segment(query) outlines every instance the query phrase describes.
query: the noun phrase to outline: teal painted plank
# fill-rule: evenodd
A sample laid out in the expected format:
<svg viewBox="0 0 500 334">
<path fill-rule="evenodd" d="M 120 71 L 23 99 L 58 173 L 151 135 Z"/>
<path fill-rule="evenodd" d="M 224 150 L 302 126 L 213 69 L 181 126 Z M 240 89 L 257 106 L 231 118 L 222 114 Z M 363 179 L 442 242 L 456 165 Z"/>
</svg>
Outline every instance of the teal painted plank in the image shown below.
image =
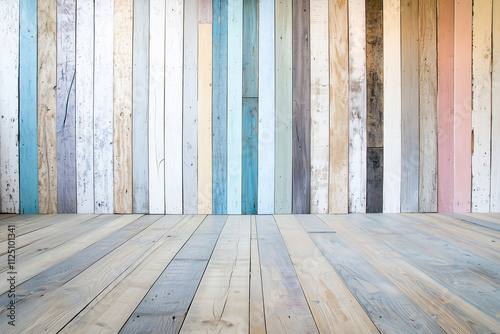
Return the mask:
<svg viewBox="0 0 500 334">
<path fill-rule="evenodd" d="M 37 0 L 20 0 L 20 26 L 19 85 L 19 120 L 20 142 L 19 154 L 20 164 L 20 213 L 33 214 L 38 214 L 38 172 L 37 117 Z"/>
<path fill-rule="evenodd" d="M 258 130 L 258 98 L 243 98 L 243 151 L 242 164 L 243 168 L 242 181 L 242 214 L 257 214 L 258 210 L 258 186 L 257 182 L 258 172 L 257 168 Z"/>
<path fill-rule="evenodd" d="M 227 211 L 227 97 L 228 93 L 227 78 L 227 67 L 228 61 L 227 57 L 228 47 L 228 5 L 227 0 L 213 0 L 213 82 L 212 101 L 213 105 L 212 114 L 212 145 L 213 149 L 212 158 L 213 186 L 213 214 L 225 214 Z"/>
<path fill-rule="evenodd" d="M 258 97 L 258 17 L 258 8 L 257 6 L 258 0 L 243 0 L 243 78 L 243 97 Z"/>
</svg>

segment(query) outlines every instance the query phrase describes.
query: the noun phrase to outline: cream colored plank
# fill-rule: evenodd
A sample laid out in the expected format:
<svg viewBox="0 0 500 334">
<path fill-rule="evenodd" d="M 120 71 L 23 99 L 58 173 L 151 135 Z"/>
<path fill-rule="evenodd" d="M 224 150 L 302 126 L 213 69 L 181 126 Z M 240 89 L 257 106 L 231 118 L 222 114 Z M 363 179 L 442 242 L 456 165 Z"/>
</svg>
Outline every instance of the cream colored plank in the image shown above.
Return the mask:
<svg viewBox="0 0 500 334">
<path fill-rule="evenodd" d="M 250 261 L 251 265 L 250 272 L 250 334 L 255 334 L 266 333 L 264 313 L 264 305 L 262 287 L 262 282 L 259 251 L 258 244 L 258 237 L 257 233 L 256 220 L 255 216 L 251 216 L 251 257 Z"/>
<path fill-rule="evenodd" d="M 493 0 L 493 7 L 492 14 L 493 18 L 492 31 L 492 111 L 492 121 L 491 135 L 492 139 L 491 146 L 491 188 L 490 211 L 493 212 L 500 212 L 500 18 L 500 0 Z"/>
</svg>

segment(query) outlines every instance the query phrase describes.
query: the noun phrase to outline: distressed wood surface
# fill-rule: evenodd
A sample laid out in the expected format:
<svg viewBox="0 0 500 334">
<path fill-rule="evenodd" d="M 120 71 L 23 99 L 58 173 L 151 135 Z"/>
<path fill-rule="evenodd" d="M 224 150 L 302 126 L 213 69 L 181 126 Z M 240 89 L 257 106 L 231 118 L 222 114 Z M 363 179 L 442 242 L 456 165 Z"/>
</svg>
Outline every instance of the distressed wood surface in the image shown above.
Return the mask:
<svg viewBox="0 0 500 334">
<path fill-rule="evenodd" d="M 455 0 L 455 7 L 454 30 L 455 34 L 454 49 L 454 150 L 454 202 L 453 212 L 470 212 L 471 206 L 471 176 L 472 124 L 471 113 L 472 115 L 472 89 L 471 91 L 472 83 L 471 69 L 472 59 L 472 0 Z"/>
<path fill-rule="evenodd" d="M 198 0 L 198 22 L 201 23 L 212 23 L 212 18 L 213 8 L 212 4 L 213 0 Z"/>
<path fill-rule="evenodd" d="M 57 174 L 56 101 L 57 70 L 56 49 L 56 23 L 57 0 L 39 0 L 38 5 L 38 91 L 37 102 L 38 113 L 37 117 L 38 125 L 38 178 L 39 214 L 57 213 L 57 200 L 58 196 L 57 191 Z"/>
<path fill-rule="evenodd" d="M 310 101 L 310 79 L 310 0 L 294 0 L 292 3 L 292 13 L 293 17 L 292 36 L 293 40 L 292 47 L 292 88 L 293 110 L 292 130 L 293 134 L 293 200 L 292 208 L 294 213 L 310 213 L 310 182 L 311 178 L 310 171 L 311 140 L 310 135 L 311 126 Z"/>
<path fill-rule="evenodd" d="M 58 0 L 57 7 L 57 84 L 56 97 L 57 109 L 56 113 L 57 131 L 57 166 L 58 188 L 58 213 L 77 213 L 77 207 L 76 174 L 75 137 L 75 43 L 75 2 L 70 0 Z"/>
<path fill-rule="evenodd" d="M 75 81 L 76 95 L 76 162 L 77 184 L 77 213 L 94 213 L 94 138 L 93 127 L 94 119 L 94 56 L 94 1 L 85 0 L 87 1 L 78 1 L 76 11 L 77 18 L 76 25 L 76 33 L 78 37 L 76 41 L 76 77 Z"/>
<path fill-rule="evenodd" d="M 366 199 L 366 212 L 383 212 L 383 158 L 384 134 L 383 130 L 384 114 L 384 95 L 383 88 L 384 81 L 383 44 L 383 0 L 366 0 L 366 44 L 367 78 L 367 172 Z"/>
<path fill-rule="evenodd" d="M 132 80 L 133 62 L 133 0 L 115 0 L 114 4 L 113 65 L 113 118 L 114 122 L 113 131 L 113 183 L 114 199 L 114 212 L 119 213 L 133 213 L 133 127 L 132 119 L 133 113 L 133 84 Z"/>
<path fill-rule="evenodd" d="M 495 132 L 500 130 L 492 128 L 492 103 L 492 83 L 491 60 L 492 46 L 491 42 L 492 30 L 492 0 L 480 1 L 473 2 L 472 68 L 472 89 L 473 93 L 472 102 L 472 126 L 473 132 L 472 167 L 472 185 L 471 212 L 490 212 L 491 153 L 491 131 Z"/>
<path fill-rule="evenodd" d="M 251 98 L 258 97 L 258 73 L 259 67 L 258 57 L 259 53 L 258 46 L 259 37 L 258 32 L 258 0 L 243 0 L 243 39 L 242 70 L 242 94 L 243 98 Z"/>
<path fill-rule="evenodd" d="M 329 151 L 329 50 L 328 46 L 329 36 L 329 28 L 328 23 L 329 17 L 328 0 L 311 0 L 310 5 L 310 56 L 311 62 L 310 66 L 311 86 L 311 156 L 310 171 L 311 175 L 310 198 L 310 213 L 328 213 Z"/>
<path fill-rule="evenodd" d="M 365 0 L 349 0 L 348 4 L 349 12 L 349 44 L 348 48 L 349 52 L 349 162 L 348 166 L 349 172 L 349 212 L 358 213 L 362 213 L 366 212 L 366 184 L 367 180 L 366 175 L 367 170 L 366 153 L 367 142 L 366 133 L 366 117 L 367 110 L 366 89 L 366 45 L 365 4 Z"/>
<path fill-rule="evenodd" d="M 228 128 L 227 151 L 228 159 L 227 182 L 227 206 L 228 214 L 241 214 L 242 184 L 242 126 L 243 122 L 242 115 L 242 67 L 243 33 L 243 0 L 229 2 L 228 7 L 228 121 Z"/>
<path fill-rule="evenodd" d="M 243 110 L 242 157 L 243 170 L 242 177 L 242 193 L 241 208 L 242 214 L 258 214 L 258 191 L 257 187 L 258 169 L 258 157 L 257 153 L 258 147 L 258 98 L 247 98 L 243 97 Z"/>
<path fill-rule="evenodd" d="M 438 154 L 437 207 L 438 212 L 453 212 L 454 183 L 454 108 L 453 103 L 454 95 L 454 50 L 453 46 L 454 34 L 453 26 L 454 18 L 454 0 L 438 0 L 438 16 L 437 20 L 438 44 L 437 50 L 438 52 Z"/>
<path fill-rule="evenodd" d="M 349 134 L 349 110 L 348 53 L 348 13 L 347 0 L 329 2 L 329 48 L 330 56 L 329 60 L 330 84 L 329 88 L 330 108 L 329 151 L 329 213 L 348 213 L 348 180 L 349 142 L 348 138 Z"/>
<path fill-rule="evenodd" d="M 21 214 L 26 213 L 36 214 L 39 210 L 38 205 L 38 162 L 37 141 L 38 137 L 37 130 L 37 17 L 37 0 L 20 0 L 19 5 L 19 107 L 19 186 L 20 206 L 19 210 Z"/>
<path fill-rule="evenodd" d="M 154 214 L 161 214 L 165 212 L 165 173 L 164 124 L 165 64 L 165 7 L 166 5 L 164 1 L 150 1 L 150 9 L 149 43 L 156 47 L 150 48 L 149 59 L 149 100 L 148 121 L 149 125 L 148 129 L 149 161 L 148 167 L 149 181 L 149 213 Z"/>
<path fill-rule="evenodd" d="M 225 214 L 227 211 L 227 94 L 228 90 L 227 81 L 227 64 L 228 38 L 227 34 L 228 24 L 228 4 L 227 0 L 213 0 L 213 47 L 212 51 L 213 55 L 212 104 L 212 170 L 213 184 L 212 188 L 213 198 L 213 214 Z"/>
<path fill-rule="evenodd" d="M 491 186 L 490 209 L 491 212 L 500 212 L 500 19 L 497 18 L 500 16 L 500 0 L 494 0 L 493 2 L 492 47 L 492 120 L 491 165 Z"/>
<path fill-rule="evenodd" d="M 249 334 L 262 334 L 266 333 L 264 311 L 264 305 L 261 274 L 260 255 L 258 243 L 257 227 L 256 222 L 256 216 L 250 216 L 251 226 L 251 242 L 250 249 L 251 253 L 250 264 L 250 280 L 249 293 L 250 305 Z"/>
<path fill-rule="evenodd" d="M 275 3 L 271 0 L 260 0 L 258 6 L 258 37 L 259 41 L 258 54 L 258 94 L 259 98 L 258 103 L 258 198 L 258 214 L 274 214 L 275 200 L 274 196 L 275 190 L 275 27 Z"/>
<path fill-rule="evenodd" d="M 419 212 L 437 212 L 437 193 L 438 143 L 437 100 L 438 96 L 437 77 L 437 0 L 424 0 L 419 2 L 419 84 L 420 129 L 419 134 L 420 144 L 419 191 Z"/>
<path fill-rule="evenodd" d="M 384 0 L 383 5 L 383 46 L 384 68 L 384 143 L 383 158 L 384 162 L 383 179 L 383 212 L 400 212 L 401 188 L 401 161 L 402 157 L 401 146 L 401 60 L 400 52 L 401 40 L 400 0 Z"/>
<path fill-rule="evenodd" d="M 182 181 L 183 193 L 183 213 L 188 214 L 198 214 L 197 204 L 198 198 L 197 192 L 198 154 L 198 140 L 197 136 L 198 122 L 198 109 L 197 105 L 198 95 L 197 87 L 198 77 L 198 68 L 197 64 L 198 48 L 198 0 L 184 2 L 184 35 L 183 94 L 183 150 L 182 154 L 183 160 L 183 177 Z"/>
<path fill-rule="evenodd" d="M 402 154 L 402 173 L 401 196 L 401 212 L 418 212 L 419 186 L 419 119 L 419 46 L 418 40 L 419 36 L 419 9 L 417 1 L 405 0 L 401 0 L 401 39 L 402 87 L 402 120 L 401 124 L 402 134 L 402 142 L 401 146 Z"/>
<path fill-rule="evenodd" d="M 275 187 L 274 194 L 274 212 L 278 214 L 292 213 L 292 177 L 293 171 L 292 154 L 293 150 L 292 123 L 292 5 L 289 1 L 281 0 L 275 0 L 275 84 L 276 88 L 275 97 L 275 167 L 274 185 Z"/>
<path fill-rule="evenodd" d="M 133 115 L 132 119 L 133 143 L 133 213 L 149 213 L 149 191 L 148 158 L 148 138 L 149 72 L 149 20 L 150 0 L 134 0 L 133 26 L 133 66 L 132 85 Z"/>
</svg>

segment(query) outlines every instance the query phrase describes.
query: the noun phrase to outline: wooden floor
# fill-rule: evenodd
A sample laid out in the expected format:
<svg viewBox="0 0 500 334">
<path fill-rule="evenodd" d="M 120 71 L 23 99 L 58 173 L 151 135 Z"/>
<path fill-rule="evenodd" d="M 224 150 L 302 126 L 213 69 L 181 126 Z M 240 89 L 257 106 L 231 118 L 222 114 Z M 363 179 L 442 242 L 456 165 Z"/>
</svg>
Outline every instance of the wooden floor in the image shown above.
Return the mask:
<svg viewBox="0 0 500 334">
<path fill-rule="evenodd" d="M 0 215 L 1 292 L 0 333 L 220 333 L 500 333 L 500 214 L 367 214 L 363 215 L 229 216 L 87 215 Z M 12 268 L 8 268 L 8 225 L 15 225 L 16 258 Z M 15 327 L 10 325 L 8 315 L 15 313 Z M 16 281 L 9 294 L 11 275 Z M 11 300 L 15 300 L 15 310 L 8 309 Z"/>
</svg>

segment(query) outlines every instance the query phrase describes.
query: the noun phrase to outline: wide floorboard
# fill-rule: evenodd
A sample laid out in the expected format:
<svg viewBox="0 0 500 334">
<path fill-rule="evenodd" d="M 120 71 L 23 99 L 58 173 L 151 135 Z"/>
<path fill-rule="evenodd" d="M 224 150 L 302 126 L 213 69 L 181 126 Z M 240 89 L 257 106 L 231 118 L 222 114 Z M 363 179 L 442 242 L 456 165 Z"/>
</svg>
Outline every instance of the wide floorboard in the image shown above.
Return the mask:
<svg viewBox="0 0 500 334">
<path fill-rule="evenodd" d="M 496 214 L 354 214 L 350 215 L 207 215 L 0 215 L 0 333 L 321 333 L 500 333 L 500 217 Z"/>
</svg>

